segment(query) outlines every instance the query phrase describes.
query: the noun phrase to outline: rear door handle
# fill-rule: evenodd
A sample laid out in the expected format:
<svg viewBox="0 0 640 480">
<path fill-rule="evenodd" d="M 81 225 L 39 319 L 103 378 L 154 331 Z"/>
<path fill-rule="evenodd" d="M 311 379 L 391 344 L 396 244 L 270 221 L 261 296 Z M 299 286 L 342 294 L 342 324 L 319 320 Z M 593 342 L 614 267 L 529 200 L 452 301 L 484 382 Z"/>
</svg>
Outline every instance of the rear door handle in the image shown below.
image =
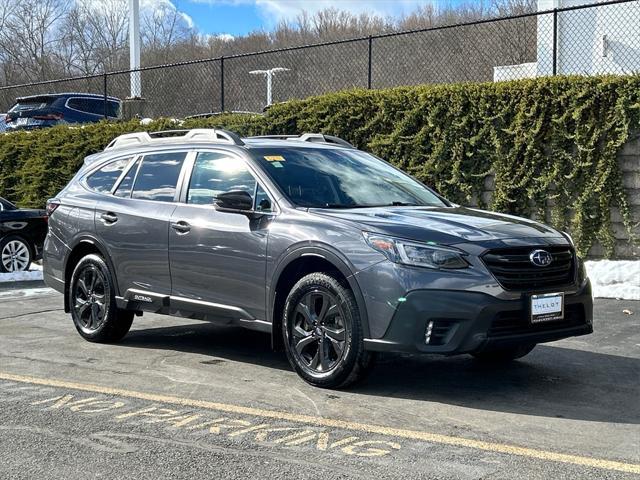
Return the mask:
<svg viewBox="0 0 640 480">
<path fill-rule="evenodd" d="M 187 222 L 183 221 L 177 221 L 179 222 L 175 222 L 171 223 L 171 228 L 172 228 L 179 234 L 185 234 L 189 232 L 191 228 L 191 227 Z"/>
<path fill-rule="evenodd" d="M 112 224 L 118 221 L 118 216 L 111 212 L 106 212 L 101 215 L 101 219 L 107 224 Z"/>
</svg>

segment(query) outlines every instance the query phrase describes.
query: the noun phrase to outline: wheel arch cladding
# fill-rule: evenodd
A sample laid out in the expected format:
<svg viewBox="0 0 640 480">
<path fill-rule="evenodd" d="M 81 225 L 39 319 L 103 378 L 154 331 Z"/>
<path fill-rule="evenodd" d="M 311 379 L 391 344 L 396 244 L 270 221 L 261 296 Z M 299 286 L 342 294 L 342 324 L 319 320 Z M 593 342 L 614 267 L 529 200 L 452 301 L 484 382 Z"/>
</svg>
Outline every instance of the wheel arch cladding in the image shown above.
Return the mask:
<svg viewBox="0 0 640 480">
<path fill-rule="evenodd" d="M 302 248 L 293 252 L 280 262 L 275 272 L 269 293 L 268 311 L 272 327 L 272 345 L 274 349 L 279 350 L 283 348 L 282 329 L 282 319 L 284 312 L 284 304 L 291 289 L 296 282 L 308 274 L 316 272 L 322 272 L 332 274 L 350 288 L 356 299 L 360 315 L 365 337 L 369 337 L 369 329 L 366 305 L 359 286 L 351 270 L 345 262 L 336 255 L 323 249 L 313 248 Z"/>
<path fill-rule="evenodd" d="M 70 280 L 76 265 L 84 256 L 91 254 L 99 254 L 104 260 L 112 274 L 112 279 L 115 288 L 116 294 L 119 294 L 118 284 L 110 257 L 102 246 L 94 238 L 86 237 L 77 240 L 75 244 L 71 249 L 65 261 L 64 272 L 65 287 L 64 298 L 64 304 L 65 312 L 69 314 L 70 310 L 68 297 Z"/>
</svg>

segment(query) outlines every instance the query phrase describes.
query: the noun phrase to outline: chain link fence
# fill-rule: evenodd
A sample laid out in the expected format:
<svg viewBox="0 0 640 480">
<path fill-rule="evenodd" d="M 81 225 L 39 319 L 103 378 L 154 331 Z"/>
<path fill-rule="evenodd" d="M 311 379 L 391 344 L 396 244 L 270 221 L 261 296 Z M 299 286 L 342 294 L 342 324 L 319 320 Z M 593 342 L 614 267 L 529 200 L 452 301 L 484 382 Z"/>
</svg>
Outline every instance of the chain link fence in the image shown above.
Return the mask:
<svg viewBox="0 0 640 480">
<path fill-rule="evenodd" d="M 509 17 L 297 47 L 250 53 L 177 64 L 148 67 L 133 71 L 110 72 L 100 75 L 0 87 L 0 111 L 7 111 L 19 97 L 49 93 L 78 92 L 99 94 L 125 100 L 140 93 L 138 114 L 148 117 L 182 117 L 224 111 L 261 111 L 270 99 L 274 103 L 352 88 L 383 88 L 406 85 L 438 83 L 499 81 L 550 75 L 582 74 L 583 75 L 640 73 L 640 0 L 614 0 Z M 270 74 L 265 72 L 275 68 L 279 70 Z"/>
</svg>

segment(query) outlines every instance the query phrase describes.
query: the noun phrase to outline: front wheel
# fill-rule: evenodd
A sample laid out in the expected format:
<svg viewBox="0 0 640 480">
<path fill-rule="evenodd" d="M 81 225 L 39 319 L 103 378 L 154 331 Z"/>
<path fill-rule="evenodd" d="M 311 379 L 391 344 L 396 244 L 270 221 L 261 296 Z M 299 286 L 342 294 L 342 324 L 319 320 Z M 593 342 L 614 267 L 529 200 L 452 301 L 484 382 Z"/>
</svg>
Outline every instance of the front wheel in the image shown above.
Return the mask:
<svg viewBox="0 0 640 480">
<path fill-rule="evenodd" d="M 111 274 L 103 258 L 95 254 L 90 254 L 80 260 L 73 271 L 69 291 L 69 303 L 74 324 L 80 335 L 87 340 L 94 342 L 108 343 L 120 341 L 128 332 L 132 323 L 134 313 L 117 308 L 115 297 L 115 290 Z"/>
<path fill-rule="evenodd" d="M 486 362 L 491 362 L 495 363 L 512 361 L 524 357 L 534 349 L 536 345 L 527 344 L 529 345 L 521 345 L 516 347 L 497 349 L 474 353 L 472 355 L 478 360 Z"/>
<path fill-rule="evenodd" d="M 313 273 L 304 277 L 296 283 L 287 297 L 284 310 L 283 331 L 287 356 L 293 368 L 307 382 L 315 386 L 328 388 L 345 387 L 363 378 L 372 363 L 372 355 L 364 350 L 362 326 L 358 307 L 352 291 L 333 276 L 325 273 Z"/>
</svg>

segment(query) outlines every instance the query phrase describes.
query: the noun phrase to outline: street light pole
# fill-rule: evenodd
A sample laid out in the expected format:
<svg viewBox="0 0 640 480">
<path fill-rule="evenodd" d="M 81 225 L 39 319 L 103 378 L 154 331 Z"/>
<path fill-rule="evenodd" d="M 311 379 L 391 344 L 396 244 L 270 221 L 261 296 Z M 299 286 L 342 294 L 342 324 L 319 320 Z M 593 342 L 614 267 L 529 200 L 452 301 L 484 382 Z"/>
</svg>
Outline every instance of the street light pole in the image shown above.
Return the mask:
<svg viewBox="0 0 640 480">
<path fill-rule="evenodd" d="M 130 57 L 130 68 L 132 71 L 130 75 L 130 98 L 141 98 L 141 74 L 139 70 L 140 66 L 140 45 L 141 41 L 140 36 L 139 5 L 139 0 L 129 0 L 129 35 Z"/>
<path fill-rule="evenodd" d="M 272 105 L 272 94 L 273 78 L 276 72 L 280 72 L 289 71 L 290 69 L 282 67 L 277 67 L 266 70 L 256 70 L 248 72 L 254 75 L 262 75 L 266 78 L 267 88 L 267 100 L 266 107 Z"/>
</svg>

